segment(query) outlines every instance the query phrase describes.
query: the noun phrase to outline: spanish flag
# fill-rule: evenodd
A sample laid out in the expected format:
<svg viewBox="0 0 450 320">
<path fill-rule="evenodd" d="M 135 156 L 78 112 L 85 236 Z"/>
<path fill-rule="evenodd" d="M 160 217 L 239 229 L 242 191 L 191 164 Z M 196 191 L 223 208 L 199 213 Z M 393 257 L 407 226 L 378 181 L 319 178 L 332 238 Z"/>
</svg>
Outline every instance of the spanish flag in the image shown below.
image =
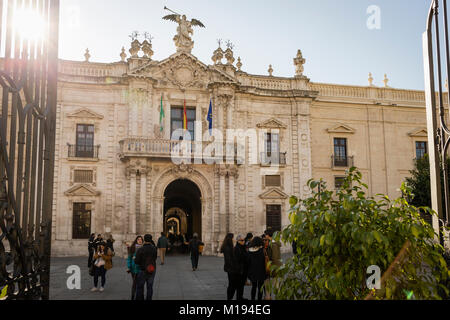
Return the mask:
<svg viewBox="0 0 450 320">
<path fill-rule="evenodd" d="M 186 107 L 186 103 L 184 99 L 184 103 L 183 118 L 183 129 L 186 130 L 187 130 L 187 122 Z"/>
</svg>

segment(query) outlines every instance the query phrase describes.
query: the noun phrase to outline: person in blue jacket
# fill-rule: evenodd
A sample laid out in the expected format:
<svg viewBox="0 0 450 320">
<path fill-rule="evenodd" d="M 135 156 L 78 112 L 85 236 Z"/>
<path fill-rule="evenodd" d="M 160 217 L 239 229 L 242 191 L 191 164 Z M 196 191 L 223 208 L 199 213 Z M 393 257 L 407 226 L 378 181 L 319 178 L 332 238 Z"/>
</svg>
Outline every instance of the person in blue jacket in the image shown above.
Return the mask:
<svg viewBox="0 0 450 320">
<path fill-rule="evenodd" d="M 133 282 L 132 283 L 132 291 L 131 300 L 135 300 L 136 290 L 136 279 L 137 275 L 140 271 L 140 270 L 139 266 L 135 264 L 136 253 L 138 249 L 142 247 L 143 243 L 143 237 L 139 235 L 136 238 L 132 244 L 128 249 L 127 268 L 128 268 L 127 272 L 131 274 Z"/>
</svg>

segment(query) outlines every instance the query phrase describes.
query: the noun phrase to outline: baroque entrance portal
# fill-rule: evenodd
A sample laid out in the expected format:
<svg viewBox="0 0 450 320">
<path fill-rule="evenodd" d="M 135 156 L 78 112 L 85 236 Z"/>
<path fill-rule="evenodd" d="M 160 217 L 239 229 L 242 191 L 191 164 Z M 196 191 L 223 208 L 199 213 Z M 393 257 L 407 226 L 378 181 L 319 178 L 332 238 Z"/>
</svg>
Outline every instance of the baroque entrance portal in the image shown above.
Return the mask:
<svg viewBox="0 0 450 320">
<path fill-rule="evenodd" d="M 164 194 L 164 211 L 163 222 L 164 232 L 175 235 L 180 234 L 186 235 L 189 240 L 196 232 L 201 239 L 202 232 L 201 228 L 202 224 L 202 213 L 201 192 L 197 185 L 188 179 L 177 179 L 170 183 L 166 188 Z"/>
</svg>

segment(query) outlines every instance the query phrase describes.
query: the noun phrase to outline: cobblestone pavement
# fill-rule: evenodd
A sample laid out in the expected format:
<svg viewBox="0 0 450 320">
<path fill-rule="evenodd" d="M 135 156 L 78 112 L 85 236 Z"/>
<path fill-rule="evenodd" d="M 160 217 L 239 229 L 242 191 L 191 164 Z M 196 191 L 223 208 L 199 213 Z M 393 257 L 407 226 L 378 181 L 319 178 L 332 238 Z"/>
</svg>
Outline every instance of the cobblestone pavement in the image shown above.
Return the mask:
<svg viewBox="0 0 450 320">
<path fill-rule="evenodd" d="M 189 255 L 166 256 L 165 265 L 160 265 L 158 260 L 157 269 L 155 278 L 153 299 L 158 300 L 226 300 L 227 276 L 223 269 L 223 257 L 207 256 L 200 256 L 198 270 L 193 272 L 191 266 Z M 113 260 L 113 268 L 106 273 L 105 292 L 89 292 L 93 285 L 93 277 L 89 276 L 87 265 L 87 257 L 51 257 L 50 299 L 55 300 L 129 300 L 131 296 L 131 288 L 132 280 L 130 275 L 126 271 L 126 259 L 115 256 Z M 78 265 L 81 270 L 81 289 L 68 289 L 66 283 L 70 274 L 65 271 L 71 265 Z M 251 286 L 245 286 L 244 297 L 249 299 Z"/>
</svg>

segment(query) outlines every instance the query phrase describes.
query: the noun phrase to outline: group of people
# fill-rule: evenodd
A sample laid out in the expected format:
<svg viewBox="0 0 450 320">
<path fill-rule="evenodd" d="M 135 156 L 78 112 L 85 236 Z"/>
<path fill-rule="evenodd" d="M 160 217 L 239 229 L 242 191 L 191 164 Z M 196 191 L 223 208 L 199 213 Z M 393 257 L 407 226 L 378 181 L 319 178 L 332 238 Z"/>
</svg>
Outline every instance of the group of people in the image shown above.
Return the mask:
<svg viewBox="0 0 450 320">
<path fill-rule="evenodd" d="M 236 238 L 236 243 L 234 246 L 234 234 L 228 233 L 224 239 L 220 251 L 224 256 L 224 270 L 228 276 L 227 299 L 232 300 L 236 292 L 236 300 L 247 300 L 243 297 L 244 291 L 244 287 L 249 279 L 252 285 L 251 294 L 251 300 L 255 300 L 257 294 L 258 300 L 262 300 L 264 290 L 264 296 L 266 300 L 271 299 L 270 287 L 269 285 L 275 273 L 277 267 L 281 266 L 281 253 L 280 251 L 281 243 L 277 241 L 272 241 L 273 230 L 266 230 L 262 236 L 253 237 L 253 234 L 248 233 L 246 237 L 240 234 Z"/>
<path fill-rule="evenodd" d="M 169 246 L 169 242 L 163 231 L 156 245 L 154 243 L 150 234 L 147 234 L 143 237 L 138 235 L 128 250 L 127 267 L 128 268 L 127 272 L 131 274 L 132 278 L 131 300 L 144 300 L 144 294 L 145 286 L 147 291 L 146 297 L 147 301 L 152 299 L 153 291 L 153 284 L 156 272 L 156 262 L 159 250 L 160 264 L 164 266 L 165 260 L 165 254 Z M 190 251 L 192 267 L 193 271 L 197 271 L 199 256 L 202 250 L 203 243 L 198 238 L 197 233 L 194 233 L 193 238 L 186 244 Z"/>
<path fill-rule="evenodd" d="M 228 233 L 224 239 L 220 251 L 224 257 L 224 270 L 228 276 L 227 299 L 232 300 L 236 294 L 236 300 L 244 300 L 244 286 L 250 281 L 252 286 L 251 293 L 251 300 L 262 300 L 264 294 L 265 299 L 271 299 L 270 284 L 276 270 L 281 264 L 280 242 L 272 240 L 273 231 L 269 229 L 261 236 L 254 236 L 249 232 L 246 237 L 240 234 L 236 238 L 236 243 L 234 243 L 234 234 Z M 160 259 L 160 264 L 164 265 L 166 252 L 169 247 L 169 240 L 163 232 L 155 245 L 151 234 L 137 236 L 133 242 L 128 248 L 127 271 L 132 276 L 131 300 L 144 300 L 144 290 L 147 290 L 146 300 L 151 300 L 153 293 L 153 284 L 156 272 L 156 262 L 158 255 Z M 113 245 L 114 239 L 110 235 L 105 242 L 102 235 L 91 234 L 88 243 L 89 256 L 88 261 L 89 272 L 94 279 L 94 287 L 90 290 L 93 292 L 98 291 L 103 292 L 106 280 L 106 272 L 113 267 L 112 258 L 115 254 Z M 198 238 L 198 234 L 194 233 L 192 239 L 185 243 L 190 253 L 191 263 L 193 272 L 198 269 L 198 261 L 204 245 Z M 101 283 L 98 289 L 98 282 L 101 277 Z"/>
<path fill-rule="evenodd" d="M 98 291 L 103 292 L 106 281 L 106 274 L 107 270 L 111 269 L 113 265 L 112 262 L 112 257 L 115 255 L 114 250 L 114 241 L 113 236 L 109 235 L 105 242 L 101 233 L 96 236 L 92 232 L 88 241 L 88 249 L 89 253 L 88 258 L 88 266 L 90 275 L 94 277 L 94 287 L 90 290 L 93 292 Z M 101 283 L 98 289 L 98 281 L 101 277 Z"/>
</svg>

